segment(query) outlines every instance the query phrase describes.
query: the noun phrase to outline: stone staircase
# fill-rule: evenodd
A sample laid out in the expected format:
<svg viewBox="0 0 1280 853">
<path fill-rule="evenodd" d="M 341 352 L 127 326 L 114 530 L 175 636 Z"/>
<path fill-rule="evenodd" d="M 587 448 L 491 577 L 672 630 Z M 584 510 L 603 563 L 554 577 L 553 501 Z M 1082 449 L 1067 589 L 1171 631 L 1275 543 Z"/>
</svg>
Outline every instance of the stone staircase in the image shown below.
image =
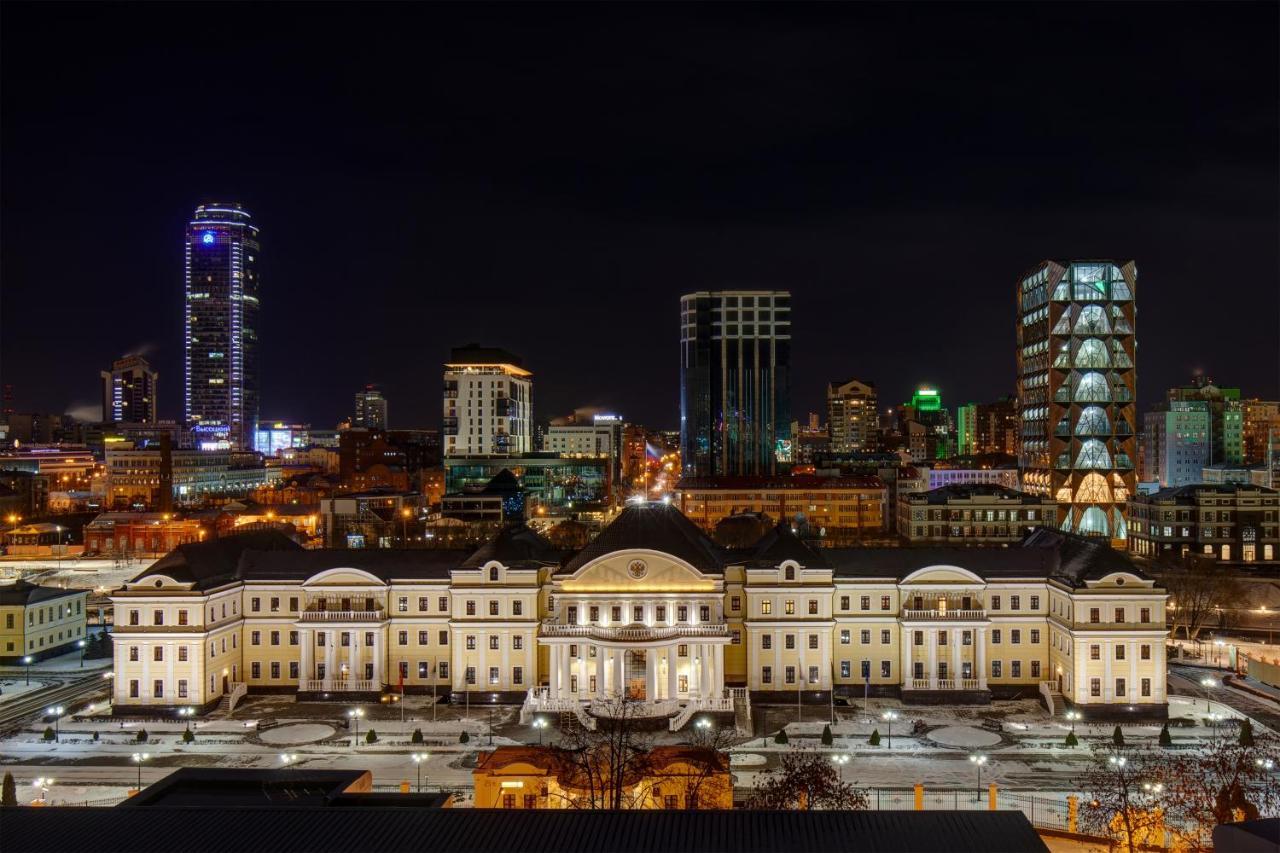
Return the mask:
<svg viewBox="0 0 1280 853">
<path fill-rule="evenodd" d="M 1055 717 L 1064 711 L 1066 706 L 1065 698 L 1062 693 L 1058 690 L 1056 682 L 1046 681 L 1042 681 L 1039 685 L 1041 695 L 1047 707 L 1049 713 L 1051 717 Z"/>
</svg>

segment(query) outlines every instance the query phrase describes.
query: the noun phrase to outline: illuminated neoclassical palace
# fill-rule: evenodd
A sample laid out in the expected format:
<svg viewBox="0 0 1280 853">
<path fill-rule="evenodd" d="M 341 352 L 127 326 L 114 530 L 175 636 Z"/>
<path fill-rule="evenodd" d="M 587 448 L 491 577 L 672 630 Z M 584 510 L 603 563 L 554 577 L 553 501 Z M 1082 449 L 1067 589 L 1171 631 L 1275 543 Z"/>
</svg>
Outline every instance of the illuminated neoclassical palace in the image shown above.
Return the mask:
<svg viewBox="0 0 1280 853">
<path fill-rule="evenodd" d="M 1012 548 L 811 549 L 784 527 L 771 528 L 751 548 L 721 548 L 671 505 L 630 505 L 582 551 L 560 552 L 524 525 L 512 525 L 475 552 L 439 550 L 303 550 L 276 533 L 254 533 L 180 546 L 114 593 L 116 711 L 156 713 L 233 703 L 246 693 L 295 693 L 298 699 L 375 699 L 386 690 L 454 697 L 453 701 L 522 703 L 526 712 L 605 713 L 620 694 L 639 701 L 629 707 L 679 726 L 698 710 L 730 711 L 743 701 L 828 701 L 831 696 L 894 695 L 906 702 L 984 702 L 993 697 L 1042 695 L 1059 710 L 1064 700 L 1086 712 L 1162 712 L 1165 706 L 1165 592 L 1107 543 L 1041 528 Z"/>
</svg>

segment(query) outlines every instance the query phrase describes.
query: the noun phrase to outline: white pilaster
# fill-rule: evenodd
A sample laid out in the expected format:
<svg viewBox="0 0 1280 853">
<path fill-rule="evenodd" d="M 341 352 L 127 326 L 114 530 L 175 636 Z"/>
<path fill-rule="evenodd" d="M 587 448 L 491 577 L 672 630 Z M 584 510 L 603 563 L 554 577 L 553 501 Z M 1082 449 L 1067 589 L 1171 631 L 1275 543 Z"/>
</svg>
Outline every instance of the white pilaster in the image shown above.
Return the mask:
<svg viewBox="0 0 1280 853">
<path fill-rule="evenodd" d="M 678 698 L 678 674 L 677 670 L 678 666 L 677 646 L 673 644 L 666 648 L 666 658 L 668 670 L 667 675 L 668 699 L 674 699 Z"/>
<path fill-rule="evenodd" d="M 956 682 L 957 689 L 961 686 L 959 682 L 962 673 L 961 666 L 961 639 L 962 637 L 960 629 L 951 629 L 949 640 L 951 644 L 952 659 L 950 667 L 951 671 L 949 674 L 951 679 Z"/>
<path fill-rule="evenodd" d="M 975 632 L 976 671 L 979 689 L 987 689 L 987 670 L 985 646 L 986 640 L 986 628 L 978 628 Z"/>
<path fill-rule="evenodd" d="M 616 649 L 613 651 L 614 675 L 614 683 L 613 687 L 614 693 L 617 697 L 623 697 L 625 696 L 624 653 L 622 649 Z"/>
<path fill-rule="evenodd" d="M 926 630 L 926 641 L 928 649 L 928 671 L 927 673 L 930 689 L 937 689 L 937 657 L 938 647 L 937 643 L 939 631 L 936 629 L 931 628 Z"/>
<path fill-rule="evenodd" d="M 646 692 L 645 697 L 648 702 L 652 703 L 658 699 L 657 692 L 658 681 L 657 674 L 657 649 L 648 649 L 646 652 Z"/>
</svg>

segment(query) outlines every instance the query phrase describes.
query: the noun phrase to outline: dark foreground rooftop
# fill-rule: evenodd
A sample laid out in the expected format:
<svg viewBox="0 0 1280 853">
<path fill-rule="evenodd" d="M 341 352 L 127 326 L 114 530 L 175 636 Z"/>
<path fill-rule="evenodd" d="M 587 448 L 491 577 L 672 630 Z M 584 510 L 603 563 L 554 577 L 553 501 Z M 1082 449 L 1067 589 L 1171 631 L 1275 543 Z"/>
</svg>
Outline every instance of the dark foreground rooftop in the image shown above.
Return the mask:
<svg viewBox="0 0 1280 853">
<path fill-rule="evenodd" d="M 712 811 L 598 811 L 365 808 L 150 808 L 10 808 L 0 815 L 6 853 L 79 850 L 107 853 L 126 850 L 141 853 L 256 851 L 275 853 L 349 851 L 448 853 L 733 853 L 797 853 L 825 851 L 848 853 L 913 853 L 941 851 L 960 853 L 1047 853 L 1047 849 L 1022 812 L 943 811 L 804 812 Z"/>
</svg>

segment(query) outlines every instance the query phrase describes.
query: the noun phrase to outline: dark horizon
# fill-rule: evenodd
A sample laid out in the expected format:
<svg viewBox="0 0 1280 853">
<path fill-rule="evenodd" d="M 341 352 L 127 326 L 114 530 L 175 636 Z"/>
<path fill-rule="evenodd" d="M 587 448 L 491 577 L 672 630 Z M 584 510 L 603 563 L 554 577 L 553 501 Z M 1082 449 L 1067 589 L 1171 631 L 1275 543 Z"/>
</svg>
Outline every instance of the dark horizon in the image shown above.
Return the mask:
<svg viewBox="0 0 1280 853">
<path fill-rule="evenodd" d="M 262 230 L 262 417 L 333 426 L 368 382 L 384 387 L 392 427 L 439 426 L 441 367 L 452 347 L 474 342 L 515 351 L 534 374 L 534 415 L 541 420 L 594 404 L 659 429 L 679 424 L 678 296 L 697 289 L 788 289 L 793 295 L 793 418 L 820 411 L 826 382 L 854 377 L 877 383 L 883 408 L 907 400 L 916 383 L 936 384 L 947 407 L 1013 394 L 1016 381 L 1014 288 L 1042 258 L 1136 259 L 1139 411 L 1199 369 L 1248 396 L 1280 399 L 1280 191 L 1276 4 L 974 5 L 438 5 L 428 6 L 16 5 L 4 6 L 0 255 L 0 383 L 12 384 L 17 412 L 98 408 L 98 370 L 141 348 L 158 370 L 161 416 L 181 416 L 182 230 L 200 201 L 242 201 Z"/>
</svg>

